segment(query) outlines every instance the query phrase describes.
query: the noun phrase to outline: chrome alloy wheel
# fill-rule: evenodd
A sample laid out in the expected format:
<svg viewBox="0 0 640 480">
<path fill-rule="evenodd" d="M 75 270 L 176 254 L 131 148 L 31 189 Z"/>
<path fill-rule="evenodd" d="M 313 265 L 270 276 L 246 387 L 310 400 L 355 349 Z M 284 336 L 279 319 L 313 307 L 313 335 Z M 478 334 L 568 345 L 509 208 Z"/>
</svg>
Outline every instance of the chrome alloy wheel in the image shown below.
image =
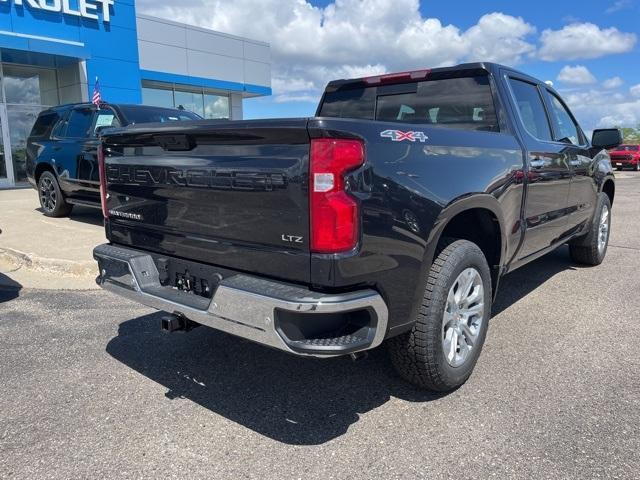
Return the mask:
<svg viewBox="0 0 640 480">
<path fill-rule="evenodd" d="M 41 180 L 40 185 L 40 199 L 42 208 L 46 210 L 47 212 L 51 212 L 55 210 L 57 202 L 57 195 L 55 187 L 52 180 L 46 177 Z"/>
<path fill-rule="evenodd" d="M 598 251 L 601 256 L 604 252 L 608 242 L 609 237 L 610 223 L 610 215 L 609 208 L 604 204 L 601 216 L 599 225 L 598 240 Z"/>
<path fill-rule="evenodd" d="M 459 275 L 449 290 L 442 325 L 442 343 L 443 351 L 448 363 L 453 367 L 458 367 L 464 364 L 469 357 L 478 340 L 485 314 L 484 307 L 484 285 L 480 273 L 474 268 L 468 268 Z"/>
</svg>

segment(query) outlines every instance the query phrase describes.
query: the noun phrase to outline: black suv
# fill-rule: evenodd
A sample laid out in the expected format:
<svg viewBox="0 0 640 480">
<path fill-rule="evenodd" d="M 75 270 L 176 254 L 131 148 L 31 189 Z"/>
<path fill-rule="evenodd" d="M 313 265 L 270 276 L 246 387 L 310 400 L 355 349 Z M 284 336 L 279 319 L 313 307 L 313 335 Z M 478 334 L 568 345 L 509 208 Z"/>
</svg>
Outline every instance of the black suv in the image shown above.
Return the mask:
<svg viewBox="0 0 640 480">
<path fill-rule="evenodd" d="M 187 111 L 149 106 L 105 104 L 98 106 L 90 104 L 71 104 L 55 107 L 41 112 L 28 139 L 26 164 L 28 180 L 38 191 L 41 206 L 45 215 L 52 217 L 63 217 L 68 215 L 76 204 L 100 208 L 100 199 L 99 172 L 97 154 L 100 132 L 108 128 L 147 123 L 160 123 L 195 120 L 202 119 L 197 115 Z"/>
</svg>

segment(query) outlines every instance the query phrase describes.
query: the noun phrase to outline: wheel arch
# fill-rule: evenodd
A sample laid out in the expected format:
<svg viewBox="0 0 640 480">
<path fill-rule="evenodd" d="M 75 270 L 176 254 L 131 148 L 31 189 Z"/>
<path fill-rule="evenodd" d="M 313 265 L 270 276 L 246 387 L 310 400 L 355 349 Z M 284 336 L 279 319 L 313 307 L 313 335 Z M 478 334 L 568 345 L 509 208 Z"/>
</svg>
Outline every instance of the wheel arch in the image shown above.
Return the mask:
<svg viewBox="0 0 640 480">
<path fill-rule="evenodd" d="M 437 254 L 438 245 L 442 238 L 448 237 L 470 241 L 478 245 L 485 255 L 492 273 L 492 285 L 494 297 L 496 293 L 506 255 L 506 232 L 501 208 L 495 197 L 487 194 L 482 194 L 463 198 L 453 202 L 443 209 L 438 217 L 429 239 L 424 265 L 429 269 Z"/>
<path fill-rule="evenodd" d="M 606 194 L 609 197 L 610 203 L 613 207 L 615 195 L 615 183 L 612 177 L 607 177 L 604 181 L 601 188 L 601 192 Z"/>
<path fill-rule="evenodd" d="M 36 167 L 34 171 L 34 178 L 36 185 L 37 185 L 39 181 L 42 174 L 46 171 L 48 171 L 52 173 L 56 178 L 57 180 L 57 174 L 54 167 L 50 164 L 46 162 L 41 162 L 36 165 Z"/>
</svg>

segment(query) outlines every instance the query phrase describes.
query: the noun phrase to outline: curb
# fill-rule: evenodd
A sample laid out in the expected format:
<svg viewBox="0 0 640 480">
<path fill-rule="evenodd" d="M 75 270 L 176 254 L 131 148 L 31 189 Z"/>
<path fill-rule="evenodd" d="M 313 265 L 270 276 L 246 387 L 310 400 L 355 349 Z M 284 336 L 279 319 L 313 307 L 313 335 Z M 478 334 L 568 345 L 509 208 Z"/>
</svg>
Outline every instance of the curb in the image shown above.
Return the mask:
<svg viewBox="0 0 640 480">
<path fill-rule="evenodd" d="M 0 247 L 0 259 L 5 261 L 17 268 L 22 268 L 34 271 L 78 277 L 97 276 L 97 270 L 96 264 L 92 261 L 78 262 L 77 261 L 53 259 L 39 257 L 35 255 L 22 252 L 10 248 Z"/>
</svg>

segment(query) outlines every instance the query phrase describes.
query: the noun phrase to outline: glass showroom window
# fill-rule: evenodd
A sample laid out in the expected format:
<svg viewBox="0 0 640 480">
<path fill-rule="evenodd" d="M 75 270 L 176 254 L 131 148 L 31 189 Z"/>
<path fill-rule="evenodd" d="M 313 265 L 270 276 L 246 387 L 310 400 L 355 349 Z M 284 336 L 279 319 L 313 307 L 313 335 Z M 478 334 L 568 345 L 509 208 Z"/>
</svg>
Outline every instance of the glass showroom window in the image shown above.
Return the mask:
<svg viewBox="0 0 640 480">
<path fill-rule="evenodd" d="M 229 97 L 216 95 L 205 93 L 204 96 L 204 118 L 211 119 L 228 119 L 230 116 Z"/>
<path fill-rule="evenodd" d="M 35 67 L 5 64 L 3 67 L 3 80 L 5 96 L 5 102 L 9 104 L 37 105 L 50 106 L 59 104 L 57 77 L 55 70 Z"/>
<path fill-rule="evenodd" d="M 174 93 L 175 103 L 176 108 L 187 110 L 204 117 L 203 95 L 202 90 L 198 91 L 185 91 L 176 89 Z"/>
<path fill-rule="evenodd" d="M 0 67 L 0 77 L 2 84 L 2 94 L 0 100 L 0 116 L 6 115 L 6 125 L 2 125 L 9 133 L 4 139 L 5 146 L 1 148 L 0 163 L 0 178 L 7 178 L 7 158 L 6 153 L 10 148 L 13 176 L 14 180 L 19 183 L 26 181 L 26 149 L 27 139 L 39 113 L 48 107 L 60 104 L 56 69 L 51 69 L 31 66 L 3 63 Z"/>
<path fill-rule="evenodd" d="M 172 108 L 181 108 L 195 113 L 207 119 L 225 119 L 230 118 L 230 114 L 229 97 L 209 90 L 196 88 L 176 87 L 155 82 L 148 82 L 144 81 L 142 90 L 143 96 L 143 103 L 147 105 Z"/>
<path fill-rule="evenodd" d="M 146 105 L 169 108 L 175 108 L 174 98 L 173 89 L 154 88 L 148 87 L 143 87 L 142 89 L 143 103 Z"/>
</svg>

